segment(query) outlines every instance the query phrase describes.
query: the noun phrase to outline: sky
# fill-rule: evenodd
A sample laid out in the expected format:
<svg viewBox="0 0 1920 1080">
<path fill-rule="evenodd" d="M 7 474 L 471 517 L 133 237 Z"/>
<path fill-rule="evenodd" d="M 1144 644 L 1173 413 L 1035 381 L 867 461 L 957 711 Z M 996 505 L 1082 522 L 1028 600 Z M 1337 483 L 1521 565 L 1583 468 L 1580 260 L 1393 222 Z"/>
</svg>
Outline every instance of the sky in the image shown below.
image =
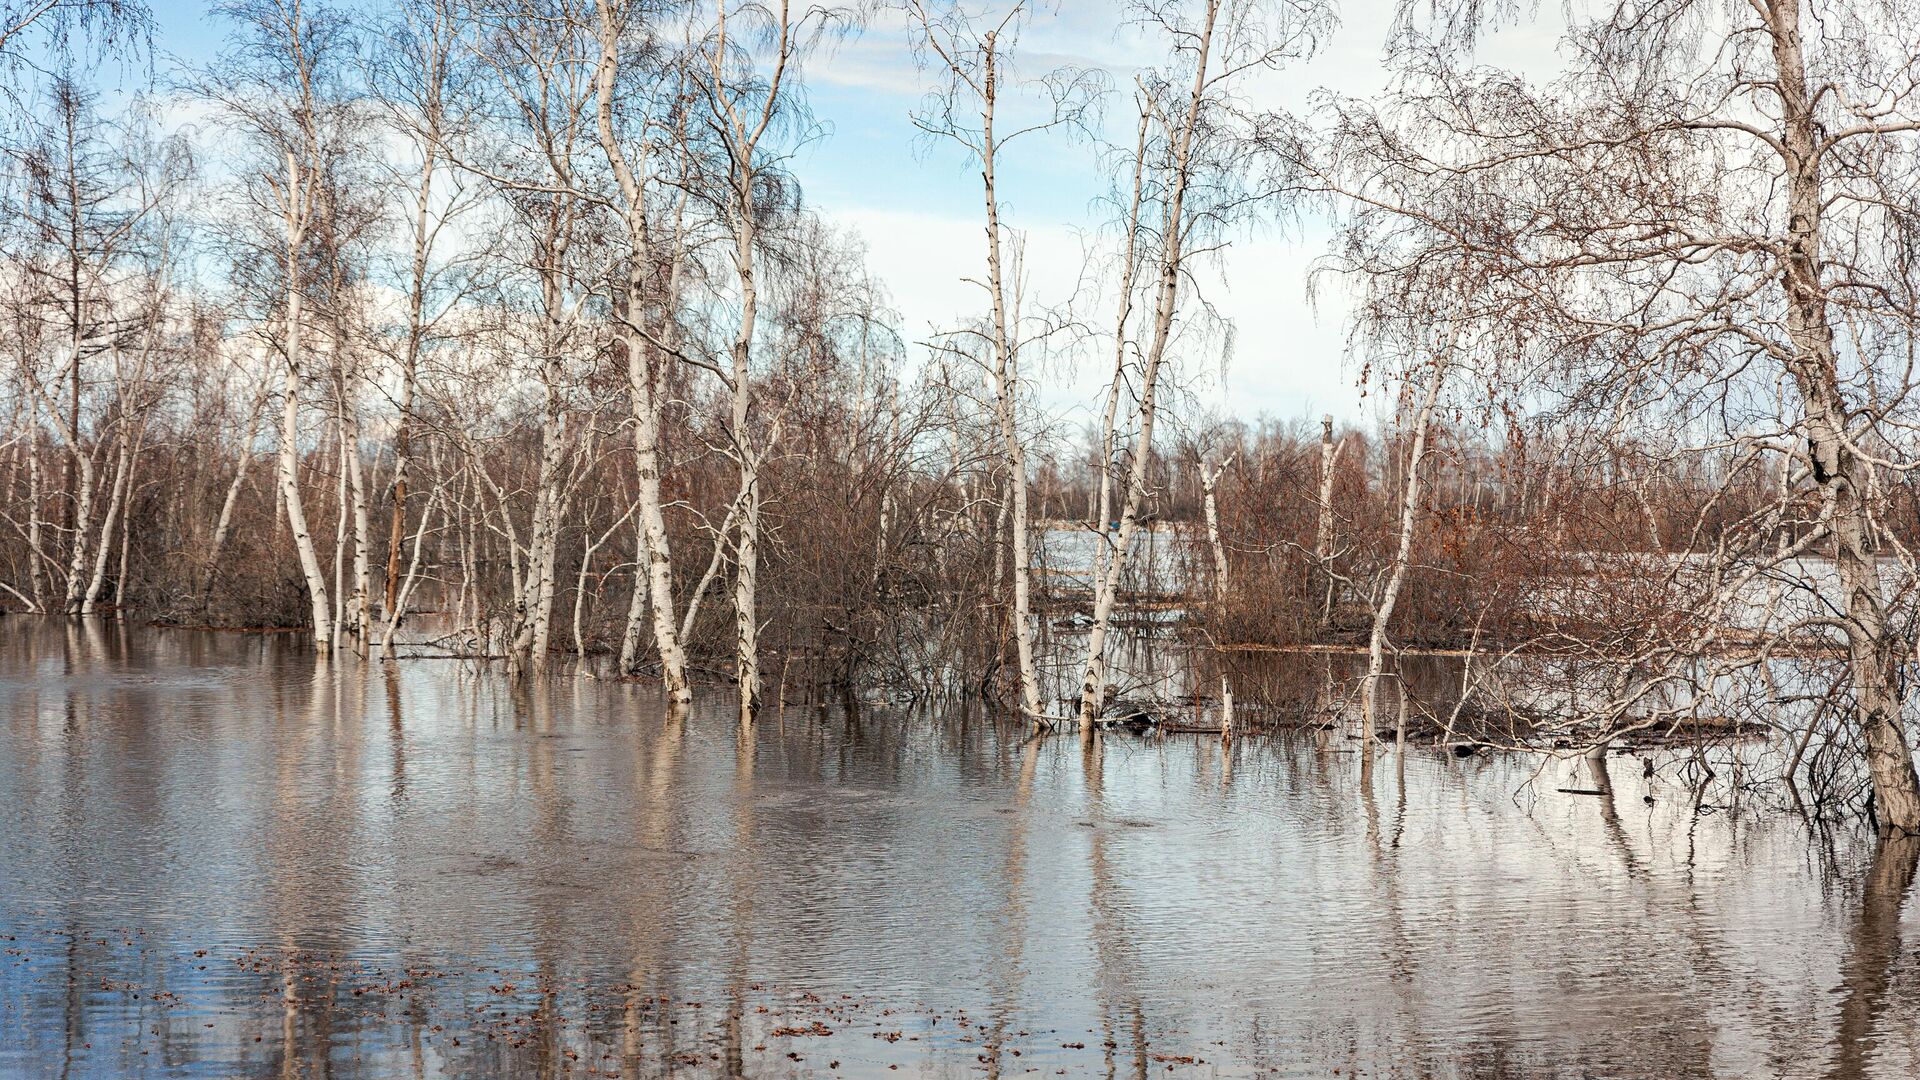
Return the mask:
<svg viewBox="0 0 1920 1080">
<path fill-rule="evenodd" d="M 832 129 L 798 164 L 813 204 L 863 238 L 872 272 L 888 285 L 906 333 L 921 337 L 980 307 L 985 293 L 965 277 L 980 277 L 986 253 L 979 169 L 958 148 L 921 138 L 910 120 L 934 77 L 918 68 L 903 22 L 869 30 L 808 71 L 814 110 Z M 1324 222 L 1308 221 L 1284 231 L 1269 225 L 1233 238 L 1205 295 L 1233 325 L 1232 356 L 1223 356 L 1218 340 L 1209 355 L 1183 357 L 1182 372 L 1199 408 L 1250 419 L 1260 414 L 1289 419 L 1329 412 L 1356 419 L 1361 405 L 1352 366 L 1345 362 L 1344 308 L 1335 295 L 1310 305 L 1307 273 L 1327 241 Z M 1067 304 L 1081 279 L 1113 209 L 1099 202 L 1116 182 L 1096 145 L 1050 136 L 1009 147 L 998 176 L 1003 221 L 1023 235 L 1029 304 Z M 1024 30 L 1017 46 L 1033 67 L 1073 63 L 1103 68 L 1123 87 L 1140 58 L 1118 38 L 1114 3 L 1067 0 L 1054 13 L 1038 15 Z M 1090 422 L 1104 391 L 1105 352 L 1096 348 L 1079 365 L 1050 368 L 1049 404 L 1071 416 L 1077 410 Z M 1329 75 L 1343 62 L 1379 72 L 1377 41 L 1353 54 L 1360 35 L 1343 28 L 1331 43 Z M 1286 72 L 1277 94 L 1302 107 L 1319 63 Z M 1108 138 L 1115 143 L 1131 139 L 1131 104 L 1121 92 L 1108 105 Z M 1083 296 L 1086 316 L 1105 326 L 1110 302 Z"/>
<path fill-rule="evenodd" d="M 881 11 L 859 33 L 810 58 L 804 70 L 807 98 L 820 131 L 790 162 L 812 207 L 836 227 L 858 238 L 874 278 L 883 282 L 914 356 L 927 353 L 917 345 L 984 309 L 984 292 L 969 280 L 983 276 L 985 246 L 979 173 L 958 148 L 929 141 L 911 122 L 934 78 L 916 60 L 907 23 L 898 12 Z M 1205 297 L 1232 326 L 1231 351 L 1217 338 L 1180 359 L 1186 414 L 1289 420 L 1331 415 L 1361 423 L 1377 414 L 1378 400 L 1361 394 L 1358 358 L 1349 355 L 1343 285 L 1323 275 L 1311 296 L 1308 279 L 1330 236 L 1326 220 L 1309 214 L 1280 227 L 1271 219 L 1233 237 L 1215 266 L 1202 274 Z M 999 170 L 1003 221 L 1018 234 L 1025 254 L 1025 293 L 1029 306 L 1075 304 L 1075 312 L 1104 326 L 1110 305 L 1088 296 L 1079 283 L 1098 266 L 1098 236 L 1112 211 L 1098 202 L 1114 182 L 1097 144 L 1049 135 L 1010 146 Z M 1388 78 L 1381 62 L 1396 0 L 1350 0 L 1339 7 L 1339 23 L 1312 58 L 1261 76 L 1246 89 L 1253 104 L 1302 112 L 1317 90 L 1360 96 L 1379 92 Z M 1063 0 L 1036 13 L 1021 30 L 1016 61 L 1030 72 L 1070 63 L 1104 69 L 1120 87 L 1151 57 L 1121 27 L 1118 0 Z M 155 0 L 156 47 L 162 70 L 205 64 L 220 52 L 224 30 L 200 0 Z M 1102 354 L 1095 348 L 1082 358 L 1055 358 L 1044 370 L 1042 404 L 1072 427 L 1090 420 L 1103 392 Z M 1481 46 L 1481 59 L 1545 78 L 1552 76 L 1557 19 L 1492 34 Z M 1114 142 L 1131 140 L 1130 102 L 1114 94 L 1104 127 Z"/>
<path fill-rule="evenodd" d="M 801 157 L 796 168 L 814 206 L 864 239 L 872 272 L 888 285 L 904 331 L 917 340 L 981 306 L 983 292 L 964 278 L 981 274 L 985 245 L 979 172 L 956 148 L 931 144 L 911 124 L 933 77 L 916 63 L 905 22 L 883 18 L 806 71 L 815 114 L 831 131 Z M 1283 420 L 1333 415 L 1352 422 L 1373 416 L 1377 401 L 1362 399 L 1357 359 L 1349 356 L 1341 282 L 1323 275 L 1311 296 L 1308 280 L 1330 237 L 1328 222 L 1310 213 L 1281 228 L 1271 219 L 1234 238 L 1203 291 L 1234 327 L 1231 355 L 1186 356 L 1184 370 L 1197 409 L 1250 420 L 1262 415 Z M 999 174 L 1003 219 L 1025 236 L 1031 295 L 1042 303 L 1065 303 L 1083 272 L 1089 250 L 1112 209 L 1097 203 L 1114 182 L 1096 147 L 1051 139 L 1011 148 Z M 1351 0 L 1340 7 L 1340 23 L 1311 59 L 1262 76 L 1247 89 L 1254 104 L 1304 113 L 1316 91 L 1357 96 L 1377 94 L 1388 80 L 1382 62 L 1395 0 Z M 1119 30 L 1118 0 L 1064 0 L 1025 26 L 1017 46 L 1031 69 L 1071 63 L 1105 69 L 1123 86 L 1136 66 L 1152 60 Z M 1546 79 L 1554 75 L 1558 19 L 1495 33 L 1480 49 L 1481 59 Z M 1104 353 L 1078 370 L 1055 370 L 1050 405 L 1091 418 L 1104 390 Z M 1134 121 L 1123 95 L 1107 110 L 1110 141 L 1130 141 Z M 1089 313 L 1104 325 L 1107 304 Z"/>
</svg>

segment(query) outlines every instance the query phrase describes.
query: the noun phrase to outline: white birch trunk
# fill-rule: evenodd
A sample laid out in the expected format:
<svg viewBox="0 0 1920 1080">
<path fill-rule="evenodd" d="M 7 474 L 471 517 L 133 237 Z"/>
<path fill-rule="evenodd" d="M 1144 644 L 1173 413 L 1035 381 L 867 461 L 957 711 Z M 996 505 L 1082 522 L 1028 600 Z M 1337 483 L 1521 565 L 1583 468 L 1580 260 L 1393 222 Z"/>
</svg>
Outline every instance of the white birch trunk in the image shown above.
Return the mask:
<svg viewBox="0 0 1920 1080">
<path fill-rule="evenodd" d="M 1199 468 L 1202 488 L 1205 523 L 1215 571 L 1214 590 L 1216 597 L 1224 597 L 1228 587 L 1228 565 L 1220 530 L 1215 491 L 1218 479 L 1231 464 L 1233 460 L 1231 456 L 1218 466 L 1210 469 L 1202 462 Z"/>
<path fill-rule="evenodd" d="M 662 669 L 663 689 L 674 708 L 684 709 L 692 700 L 682 633 L 676 623 L 672 583 L 672 559 L 664 514 L 660 444 L 660 398 L 652 346 L 645 333 L 646 306 L 643 273 L 651 251 L 644 182 L 629 160 L 615 130 L 613 114 L 615 83 L 620 55 L 619 28 L 611 0 L 596 0 L 597 34 L 601 51 L 596 76 L 598 140 L 618 183 L 631 258 L 626 284 L 624 333 L 637 481 L 639 561 L 620 658 L 621 672 L 631 672 L 638 663 L 639 628 L 645 610 L 650 610 L 655 647 Z M 683 255 L 673 250 L 666 300 L 673 304 Z M 675 323 L 670 314 L 662 321 L 669 336 Z"/>
<path fill-rule="evenodd" d="M 28 515 L 29 577 L 32 605 L 35 612 L 44 611 L 47 588 L 42 526 L 41 506 L 43 497 L 40 461 L 40 442 L 35 422 L 30 420 L 27 436 L 27 452 L 29 476 Z"/>
<path fill-rule="evenodd" d="M 758 658 L 757 590 L 758 548 L 761 508 L 757 459 L 750 458 L 742 463 L 743 504 L 737 527 L 734 605 L 735 610 L 737 647 L 736 664 L 740 713 L 743 720 L 751 720 L 758 710 L 761 688 Z"/>
<path fill-rule="evenodd" d="M 1105 704 L 1107 665 L 1105 649 L 1117 593 L 1147 489 L 1157 411 L 1158 379 L 1177 311 L 1186 230 L 1185 199 L 1190 175 L 1192 147 L 1206 90 L 1212 41 L 1220 10 L 1219 0 L 1207 0 L 1204 21 L 1195 46 L 1196 68 L 1182 124 L 1174 134 L 1169 189 L 1160 234 L 1162 247 L 1154 303 L 1154 324 L 1139 379 L 1138 429 L 1134 444 L 1120 526 L 1105 573 L 1097 583 L 1081 691 L 1080 718 L 1083 737 L 1088 737 Z"/>
<path fill-rule="evenodd" d="M 309 594 L 315 649 L 323 655 L 331 653 L 333 632 L 328 585 L 309 528 L 299 484 L 299 396 L 302 386 L 304 299 L 299 281 L 300 249 L 303 236 L 306 183 L 291 153 L 287 157 L 289 186 L 287 208 L 285 370 L 282 387 L 283 398 L 278 469 L 278 489 Z"/>
<path fill-rule="evenodd" d="M 1825 291 L 1821 228 L 1829 197 L 1820 175 L 1827 134 L 1815 116 L 1815 103 L 1820 92 L 1809 86 L 1803 49 L 1800 0 L 1772 0 L 1763 7 L 1778 79 L 1770 85 L 1781 99 L 1783 158 L 1787 166 L 1789 242 L 1783 260 L 1783 284 L 1787 297 L 1787 329 L 1796 353 L 1787 366 L 1804 405 L 1811 449 L 1834 538 L 1834 561 L 1846 614 L 1846 634 L 1854 696 L 1854 721 L 1863 736 L 1879 819 L 1886 825 L 1902 832 L 1920 832 L 1920 784 L 1905 733 L 1900 669 L 1912 647 L 1887 617 L 1885 593 L 1876 556 L 1877 528 L 1869 498 L 1875 466 L 1851 443 L 1853 415 L 1839 381 L 1840 364 Z"/>
<path fill-rule="evenodd" d="M 997 89 L 997 55 L 990 36 L 985 46 L 981 152 L 988 247 L 988 288 L 991 300 L 994 338 L 991 385 L 1007 483 L 1013 601 L 1012 630 L 1015 640 L 1022 711 L 1036 727 L 1048 726 L 1040 697 L 1031 613 L 1031 531 L 1027 505 L 1025 449 L 1018 425 L 1018 373 L 1015 341 L 1008 310 L 996 185 L 997 144 L 994 129 Z"/>
<path fill-rule="evenodd" d="M 370 558 L 369 545 L 371 530 L 367 490 L 359 448 L 359 428 L 356 410 L 350 399 L 342 402 L 343 416 L 343 442 L 352 522 L 352 579 L 348 613 L 356 649 L 364 653 L 371 639 Z"/>
<path fill-rule="evenodd" d="M 1325 579 L 1325 587 L 1320 616 L 1321 625 L 1328 625 L 1331 621 L 1336 584 L 1331 565 L 1334 538 L 1331 505 L 1337 460 L 1345 441 L 1336 443 L 1333 437 L 1333 417 L 1328 415 L 1322 418 L 1322 427 L 1315 555 L 1318 569 Z"/>
<path fill-rule="evenodd" d="M 1435 359 L 1427 390 L 1414 418 L 1414 435 L 1405 469 L 1405 480 L 1396 547 L 1386 584 L 1374 609 L 1368 649 L 1368 668 L 1362 684 L 1362 768 L 1371 767 L 1377 719 L 1377 685 L 1383 671 L 1388 628 L 1409 569 L 1414 535 L 1421 499 L 1422 466 L 1432 416 L 1445 376 L 1444 359 Z"/>
<path fill-rule="evenodd" d="M 102 521 L 91 574 L 82 599 L 79 613 L 85 617 L 95 614 L 104 583 L 110 556 L 113 532 L 123 513 L 133 456 L 133 434 L 130 428 L 131 418 L 123 412 L 117 425 L 118 451 L 105 514 Z"/>
<path fill-rule="evenodd" d="M 342 635 L 346 633 L 346 599 L 348 590 L 345 576 L 349 518 L 347 502 L 347 482 L 344 458 L 345 436 L 336 418 L 332 442 L 334 455 L 332 468 L 335 481 L 334 504 L 336 531 L 332 568 L 333 596 L 333 645 L 336 650 L 341 646 Z"/>
<path fill-rule="evenodd" d="M 90 455 L 81 450 L 77 432 L 69 436 L 69 449 L 75 469 L 76 480 L 72 494 L 74 527 L 69 555 L 63 611 L 72 616 L 80 613 L 85 578 L 84 573 L 88 556 L 88 539 L 92 529 L 93 491 L 95 480 L 94 465 Z"/>
<path fill-rule="evenodd" d="M 235 474 L 226 491 L 209 543 L 197 592 L 199 608 L 204 611 L 208 604 L 210 594 L 218 569 L 219 561 L 230 532 L 234 511 L 248 475 L 253 456 L 250 449 L 254 437 L 251 426 L 238 456 Z"/>
<path fill-rule="evenodd" d="M 1114 354 L 1108 390 L 1102 414 L 1098 463 L 1099 481 L 1096 495 L 1094 528 L 1103 539 L 1096 547 L 1089 585 L 1103 580 L 1111 549 L 1106 541 L 1113 512 L 1114 448 L 1119 404 L 1125 381 L 1127 326 L 1131 318 L 1138 254 L 1141 208 L 1143 200 L 1145 163 L 1151 113 L 1143 108 L 1140 113 L 1137 131 L 1131 198 L 1125 220 L 1120 282 L 1117 289 L 1119 302 L 1114 331 Z"/>
<path fill-rule="evenodd" d="M 412 537 L 410 554 L 402 581 L 394 602 L 388 606 L 381 644 L 382 655 L 388 658 L 394 657 L 394 644 L 401 617 L 420 577 L 425 533 L 441 492 L 434 490 L 421 512 L 419 524 Z"/>
</svg>

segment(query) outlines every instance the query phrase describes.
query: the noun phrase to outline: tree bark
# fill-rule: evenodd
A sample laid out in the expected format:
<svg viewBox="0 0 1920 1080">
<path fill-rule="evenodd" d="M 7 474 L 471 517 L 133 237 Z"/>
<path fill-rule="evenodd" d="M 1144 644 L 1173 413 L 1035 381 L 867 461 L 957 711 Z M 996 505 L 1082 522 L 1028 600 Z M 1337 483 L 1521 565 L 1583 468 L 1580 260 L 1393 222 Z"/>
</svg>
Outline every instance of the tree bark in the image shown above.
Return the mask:
<svg viewBox="0 0 1920 1080">
<path fill-rule="evenodd" d="M 666 527 L 662 489 L 660 390 L 653 346 L 646 333 L 645 267 L 651 260 L 652 242 L 643 176 L 633 167 L 614 127 L 613 105 L 619 58 L 619 27 L 611 0 L 596 0 L 597 34 L 601 52 L 596 72 L 597 136 L 612 169 L 622 198 L 621 214 L 630 248 L 625 288 L 624 338 L 636 468 L 639 527 L 639 562 L 620 659 L 621 672 L 632 672 L 638 662 L 638 629 L 644 608 L 651 610 L 655 648 L 662 667 L 663 687 L 671 705 L 683 709 L 692 701 L 682 632 L 676 623 L 671 550 Z M 670 312 L 661 320 L 671 342 L 672 310 L 683 256 L 678 250 L 668 253 L 672 261 L 664 299 Z"/>
<path fill-rule="evenodd" d="M 1002 262 L 1002 237 L 996 187 L 997 146 L 994 130 L 997 88 L 997 56 L 992 33 L 985 40 L 981 154 L 988 247 L 988 288 L 992 305 L 993 335 L 992 389 L 1004 465 L 1007 475 L 1013 605 L 1011 620 L 1017 655 L 1022 711 L 1038 727 L 1046 726 L 1039 688 L 1031 614 L 1031 532 L 1027 503 L 1025 450 L 1017 420 L 1017 360 L 1006 300 L 1006 286 Z"/>
<path fill-rule="evenodd" d="M 95 550 L 94 565 L 78 612 L 85 617 L 95 614 L 106 576 L 113 531 L 122 518 L 132 466 L 134 434 L 130 428 L 132 420 L 123 408 L 116 431 L 118 449 L 112 483 Z"/>
<path fill-rule="evenodd" d="M 1368 649 L 1368 666 L 1362 687 L 1362 769 L 1370 767 L 1373 758 L 1377 715 L 1377 684 L 1382 675 L 1388 628 L 1410 567 L 1414 534 L 1421 500 L 1422 461 L 1425 455 L 1431 420 L 1444 380 L 1444 360 L 1436 358 L 1424 398 L 1414 418 L 1414 433 L 1405 470 L 1405 480 L 1396 547 L 1386 584 L 1374 609 Z"/>
<path fill-rule="evenodd" d="M 288 174 L 285 271 L 287 281 L 284 342 L 286 366 L 282 386 L 283 398 L 279 452 L 278 485 L 301 569 L 308 589 L 315 649 L 324 656 L 331 652 L 333 632 L 328 584 L 310 533 L 299 483 L 299 396 L 302 385 L 304 299 L 300 274 L 305 209 L 309 183 L 290 152 L 287 157 Z"/>
<path fill-rule="evenodd" d="M 1888 619 L 1876 555 L 1876 527 L 1868 498 L 1874 465 L 1851 443 L 1853 412 L 1844 396 L 1826 299 L 1821 229 L 1824 207 L 1821 136 L 1806 75 L 1798 0 L 1771 0 L 1766 11 L 1782 109 L 1782 143 L 1787 174 L 1789 243 L 1782 265 L 1782 284 L 1788 299 L 1787 326 L 1794 352 L 1788 366 L 1803 402 L 1815 475 L 1829 511 L 1854 694 L 1854 718 L 1862 734 L 1880 822 L 1903 832 L 1920 831 L 1920 785 L 1903 725 L 1899 667 L 1911 652 L 1911 643 Z"/>
<path fill-rule="evenodd" d="M 1219 0 L 1206 0 L 1203 25 L 1195 43 L 1195 71 L 1183 120 L 1173 135 L 1167 201 L 1162 218 L 1152 334 L 1141 366 L 1138 423 L 1118 535 L 1114 538 L 1112 556 L 1097 586 L 1081 691 L 1080 720 L 1083 737 L 1088 737 L 1104 706 L 1107 673 L 1106 640 L 1122 574 L 1147 493 L 1157 410 L 1158 378 L 1171 335 L 1178 302 L 1186 229 L 1185 201 L 1191 176 L 1192 150 L 1207 86 L 1211 47 L 1220 9 Z"/>
<path fill-rule="evenodd" d="M 1344 442 L 1336 443 L 1333 436 L 1333 419 L 1330 414 L 1322 417 L 1322 427 L 1315 555 L 1318 570 L 1326 582 L 1319 620 L 1323 627 L 1330 625 L 1336 585 L 1331 569 L 1334 524 L 1331 509 L 1336 463 Z"/>
<path fill-rule="evenodd" d="M 1234 456 L 1230 456 L 1218 466 L 1210 469 L 1203 461 L 1199 467 L 1205 523 L 1215 571 L 1214 590 L 1216 597 L 1224 597 L 1228 588 L 1228 564 L 1221 536 L 1215 491 L 1218 479 L 1232 463 Z"/>
</svg>

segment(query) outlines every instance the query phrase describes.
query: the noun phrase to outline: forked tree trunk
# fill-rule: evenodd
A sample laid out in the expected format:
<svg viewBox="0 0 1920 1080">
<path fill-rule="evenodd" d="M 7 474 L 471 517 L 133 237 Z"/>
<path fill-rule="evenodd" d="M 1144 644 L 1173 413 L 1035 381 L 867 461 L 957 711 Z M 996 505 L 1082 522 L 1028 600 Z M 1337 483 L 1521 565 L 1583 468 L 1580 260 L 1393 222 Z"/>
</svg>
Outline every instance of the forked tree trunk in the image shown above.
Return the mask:
<svg viewBox="0 0 1920 1080">
<path fill-rule="evenodd" d="M 128 525 L 131 511 L 127 503 L 138 489 L 137 480 L 141 443 L 136 443 L 129 467 L 129 477 L 127 491 L 121 514 L 122 522 L 119 535 L 119 548 L 114 579 L 114 600 L 116 607 L 124 609 L 126 605 L 125 590 L 129 577 L 130 529 Z"/>
<path fill-rule="evenodd" d="M 757 149 L 774 121 L 783 96 L 787 68 L 798 48 L 788 3 L 768 8 L 769 23 L 761 31 L 774 48 L 773 62 L 752 92 L 757 101 L 751 108 L 718 89 L 736 80 L 727 73 L 728 56 L 734 51 L 727 30 L 727 4 L 719 4 L 714 40 L 705 57 L 715 124 L 729 165 L 723 209 L 732 246 L 730 256 L 739 287 L 739 315 L 729 354 L 730 372 L 722 377 L 731 399 L 728 433 L 739 481 L 740 501 L 735 527 L 735 673 L 740 695 L 740 723 L 752 723 L 760 697 L 757 607 L 759 533 L 762 525 L 759 474 L 771 447 L 780 439 L 777 413 L 761 440 L 752 429 L 755 409 L 755 381 L 752 362 L 761 285 L 757 260 L 759 229 L 764 209 L 759 200 L 764 175 Z"/>
<path fill-rule="evenodd" d="M 436 162 L 437 141 L 430 139 L 426 143 L 414 215 L 406 345 L 402 356 L 399 391 L 395 404 L 394 467 L 392 481 L 387 560 L 384 587 L 384 607 L 390 624 L 396 615 L 403 543 L 406 530 L 409 470 L 411 453 L 411 422 L 425 331 L 425 301 L 431 228 L 429 219 Z"/>
<path fill-rule="evenodd" d="M 600 52 L 596 76 L 596 130 L 599 143 L 611 166 L 621 198 L 621 217 L 627 232 L 629 265 L 625 284 L 623 337 L 626 353 L 629 401 L 632 414 L 639 524 L 637 566 L 620 656 L 621 672 L 632 672 L 638 664 L 639 631 L 645 611 L 651 610 L 655 649 L 662 668 L 663 687 L 671 705 L 682 710 L 692 701 L 682 633 L 676 623 L 671 551 L 665 522 L 662 477 L 660 388 L 654 362 L 656 355 L 646 334 L 647 291 L 644 276 L 652 251 L 651 224 L 648 220 L 645 181 L 628 157 L 614 125 L 614 93 L 620 55 L 620 28 L 612 0 L 595 0 L 596 30 Z M 666 302 L 675 302 L 683 256 L 675 249 L 668 275 Z M 670 313 L 661 321 L 668 336 L 676 324 Z"/>
<path fill-rule="evenodd" d="M 1138 424 L 1119 529 L 1104 574 L 1097 583 L 1082 683 L 1079 715 L 1083 737 L 1088 737 L 1105 704 L 1107 665 L 1106 644 L 1119 586 L 1147 494 L 1152 460 L 1160 372 L 1172 333 L 1178 303 L 1188 222 L 1184 208 L 1191 173 L 1193 149 L 1209 79 L 1211 49 L 1220 11 L 1220 0 L 1206 0 L 1203 24 L 1194 43 L 1195 69 L 1184 114 L 1171 136 L 1170 175 L 1159 234 L 1161 243 L 1153 304 L 1153 324 L 1139 376 Z"/>
<path fill-rule="evenodd" d="M 81 602 L 80 615 L 87 616 L 95 615 L 106 577 L 114 529 L 122 518 L 133 461 L 133 433 L 130 429 L 131 418 L 123 412 L 117 427 L 118 452 L 105 514 L 102 521 L 91 574 Z"/>
<path fill-rule="evenodd" d="M 227 488 L 205 555 L 196 592 L 196 607 L 202 614 L 206 611 L 222 553 L 230 533 L 235 509 L 253 460 L 252 447 L 257 433 L 256 427 L 265 404 L 267 391 L 264 384 L 251 409 L 245 435 L 238 454 L 235 474 Z"/>
<path fill-rule="evenodd" d="M 307 176 L 291 150 L 286 153 L 287 185 L 282 195 L 286 243 L 283 267 L 286 279 L 283 397 L 279 453 L 278 488 L 309 595 L 315 650 L 323 656 L 332 653 L 333 631 L 328 585 L 308 524 L 299 483 L 299 397 L 302 386 L 304 302 L 301 274 L 305 231 L 313 200 L 313 179 Z"/>
<path fill-rule="evenodd" d="M 411 540 L 411 553 L 394 602 L 387 609 L 381 645 L 382 655 L 390 659 L 395 655 L 394 646 L 401 617 L 419 581 L 425 533 L 441 494 L 438 488 L 429 496 Z"/>
<path fill-rule="evenodd" d="M 646 624 L 649 567 L 644 525 L 640 525 L 635 534 L 634 583 L 629 595 L 629 602 L 618 660 L 620 674 L 631 674 L 638 666 L 642 633 Z"/>
<path fill-rule="evenodd" d="M 1119 403 L 1124 385 L 1128 339 L 1127 327 L 1132 315 L 1135 281 L 1139 257 L 1140 216 L 1144 195 L 1144 175 L 1151 111 L 1143 108 L 1139 112 L 1130 202 L 1126 213 L 1119 283 L 1116 290 L 1119 300 L 1114 329 L 1114 353 L 1108 389 L 1099 430 L 1098 475 L 1093 526 L 1103 541 L 1095 546 L 1090 585 L 1104 578 L 1107 561 L 1113 554 L 1105 540 L 1109 533 L 1113 512 L 1114 448 Z"/>
<path fill-rule="evenodd" d="M 331 602 L 327 583 L 309 527 L 299 483 L 299 397 L 302 381 L 299 365 L 299 338 L 300 300 L 297 289 L 290 290 L 287 338 L 288 356 L 282 391 L 283 403 L 278 464 L 278 485 L 289 528 L 308 590 L 313 634 L 316 651 L 324 655 L 332 650 Z"/>
</svg>

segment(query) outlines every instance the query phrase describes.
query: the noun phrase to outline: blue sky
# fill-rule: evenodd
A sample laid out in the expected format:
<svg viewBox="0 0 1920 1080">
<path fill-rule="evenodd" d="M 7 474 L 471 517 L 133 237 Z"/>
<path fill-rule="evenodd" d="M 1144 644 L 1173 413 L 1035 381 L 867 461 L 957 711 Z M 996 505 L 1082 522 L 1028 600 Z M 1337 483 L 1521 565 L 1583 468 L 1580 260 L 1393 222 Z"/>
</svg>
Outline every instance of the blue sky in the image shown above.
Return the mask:
<svg viewBox="0 0 1920 1080">
<path fill-rule="evenodd" d="M 982 293 L 965 279 L 980 274 L 984 246 L 978 173 L 952 146 L 929 145 L 910 122 L 931 78 L 916 63 L 905 22 L 899 14 L 882 12 L 861 34 L 810 60 L 805 73 L 810 103 L 824 135 L 799 152 L 793 165 L 813 205 L 839 227 L 862 238 L 873 274 L 886 284 L 908 340 L 920 340 L 980 310 Z M 1309 303 L 1307 274 L 1326 243 L 1325 223 L 1309 218 L 1284 231 L 1268 226 L 1236 238 L 1204 287 L 1209 300 L 1235 325 L 1235 343 L 1230 360 L 1212 348 L 1181 358 L 1190 411 L 1287 419 L 1330 413 L 1359 422 L 1372 416 L 1374 405 L 1363 401 L 1345 348 L 1344 307 L 1337 282 Z M 1108 213 L 1095 202 L 1112 183 L 1096 146 L 1051 136 L 1011 148 L 1001 170 L 1003 217 L 1023 237 L 1029 305 L 1065 305 L 1087 270 L 1088 252 Z M 1381 54 L 1393 0 L 1360 0 L 1341 8 L 1342 23 L 1312 60 L 1263 77 L 1249 89 L 1258 104 L 1300 110 L 1318 87 L 1362 95 L 1382 86 Z M 1107 69 L 1123 86 L 1146 56 L 1121 33 L 1113 0 L 1066 0 L 1032 19 L 1021 34 L 1019 57 L 1031 71 L 1069 62 Z M 156 0 L 158 65 L 205 63 L 219 52 L 224 29 L 209 19 L 203 2 Z M 1050 362 L 1042 401 L 1076 427 L 1100 395 L 1096 360 Z M 1543 25 L 1496 34 L 1483 49 L 1486 59 L 1524 68 L 1550 69 L 1553 30 Z M 1127 100 L 1116 95 L 1107 124 L 1123 139 L 1131 135 Z M 1105 305 L 1085 307 L 1085 316 L 1105 324 Z"/>
</svg>

